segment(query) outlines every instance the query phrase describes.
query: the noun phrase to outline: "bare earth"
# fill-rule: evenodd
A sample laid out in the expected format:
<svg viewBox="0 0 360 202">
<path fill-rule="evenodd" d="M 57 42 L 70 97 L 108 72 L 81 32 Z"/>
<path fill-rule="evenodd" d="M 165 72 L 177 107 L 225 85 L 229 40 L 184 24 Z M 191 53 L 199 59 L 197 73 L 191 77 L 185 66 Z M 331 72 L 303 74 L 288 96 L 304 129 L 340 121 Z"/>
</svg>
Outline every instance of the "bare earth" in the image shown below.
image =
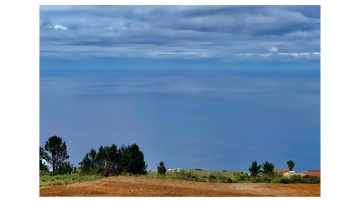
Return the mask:
<svg viewBox="0 0 360 202">
<path fill-rule="evenodd" d="M 178 180 L 162 179 L 151 179 L 143 177 L 123 176 L 115 176 L 92 181 L 78 183 L 66 185 L 52 186 L 46 188 L 40 189 L 40 196 L 315 196 L 320 197 L 320 184 L 278 184 L 234 183 L 195 182 Z"/>
</svg>

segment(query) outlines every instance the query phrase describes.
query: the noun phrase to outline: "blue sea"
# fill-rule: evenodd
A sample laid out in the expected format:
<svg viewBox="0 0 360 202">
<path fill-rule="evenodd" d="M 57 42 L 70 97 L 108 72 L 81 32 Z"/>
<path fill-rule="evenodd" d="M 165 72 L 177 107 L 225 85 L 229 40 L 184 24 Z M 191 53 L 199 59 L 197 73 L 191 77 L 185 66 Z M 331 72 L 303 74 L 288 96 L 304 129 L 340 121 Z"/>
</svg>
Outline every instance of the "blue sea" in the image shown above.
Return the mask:
<svg viewBox="0 0 360 202">
<path fill-rule="evenodd" d="M 50 136 L 57 135 L 66 140 L 71 163 L 76 167 L 90 149 L 113 144 L 118 146 L 136 143 L 144 153 L 148 169 L 155 169 L 160 161 L 164 161 L 167 168 L 196 168 L 218 170 L 238 170 L 247 171 L 252 161 L 257 160 L 259 164 L 269 160 L 278 168 L 287 168 L 286 161 L 291 160 L 295 161 L 295 170 L 320 169 L 320 70 L 123 70 L 65 71 L 45 70 L 40 72 L 40 145 L 44 146 L 45 142 Z"/>
</svg>

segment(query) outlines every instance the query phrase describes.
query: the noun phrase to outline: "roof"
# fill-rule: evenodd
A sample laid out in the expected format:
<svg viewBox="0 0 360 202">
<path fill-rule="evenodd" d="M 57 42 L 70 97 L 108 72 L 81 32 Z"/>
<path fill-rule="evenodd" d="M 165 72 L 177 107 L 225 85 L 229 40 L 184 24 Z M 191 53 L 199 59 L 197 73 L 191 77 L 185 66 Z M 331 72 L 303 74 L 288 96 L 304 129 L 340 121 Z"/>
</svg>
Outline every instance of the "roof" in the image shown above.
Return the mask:
<svg viewBox="0 0 360 202">
<path fill-rule="evenodd" d="M 320 170 L 308 170 L 301 172 L 305 175 L 314 176 L 318 176 L 319 178 L 321 173 Z"/>
<path fill-rule="evenodd" d="M 274 171 L 277 173 L 284 173 L 282 174 L 289 172 L 289 170 L 287 169 L 275 169 Z"/>
</svg>

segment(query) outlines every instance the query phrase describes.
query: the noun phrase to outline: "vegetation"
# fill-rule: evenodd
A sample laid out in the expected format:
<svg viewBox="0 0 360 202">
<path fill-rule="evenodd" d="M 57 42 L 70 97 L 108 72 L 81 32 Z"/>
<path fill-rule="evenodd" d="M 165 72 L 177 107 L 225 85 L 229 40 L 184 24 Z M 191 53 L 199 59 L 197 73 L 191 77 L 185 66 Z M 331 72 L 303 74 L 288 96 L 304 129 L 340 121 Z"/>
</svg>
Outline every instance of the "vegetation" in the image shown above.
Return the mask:
<svg viewBox="0 0 360 202">
<path fill-rule="evenodd" d="M 261 165 L 259 165 L 258 166 L 257 161 L 253 161 L 251 167 L 249 169 L 251 176 L 254 177 L 258 175 L 259 172 L 260 174 Z"/>
<path fill-rule="evenodd" d="M 123 159 L 122 163 L 123 171 L 128 172 L 134 174 L 144 174 L 148 173 L 146 171 L 147 165 L 145 164 L 143 152 L 139 149 L 138 145 L 134 144 L 133 145 L 125 147 L 126 146 L 122 146 L 121 148 Z"/>
<path fill-rule="evenodd" d="M 320 182 L 320 177 L 314 176 L 304 175 L 306 176 L 297 175 L 293 175 L 289 177 L 284 176 L 280 176 L 273 179 L 272 182 L 275 183 L 281 183 L 285 184 L 296 183 L 315 184 L 319 184 Z"/>
<path fill-rule="evenodd" d="M 174 179 L 190 181 L 205 182 L 231 183 L 282 183 L 286 184 L 291 183 L 302 183 L 313 184 L 320 183 L 320 178 L 318 177 L 309 176 L 293 175 L 289 177 L 283 175 L 279 173 L 273 173 L 270 175 L 263 174 L 252 177 L 247 173 L 243 172 L 237 172 L 211 171 L 199 169 L 192 170 L 182 170 L 179 172 L 167 172 L 164 174 L 160 174 L 156 172 L 149 173 L 143 177 L 153 178 L 168 179 Z"/>
<path fill-rule="evenodd" d="M 80 163 L 80 169 L 78 170 L 70 164 L 68 160 L 69 156 L 67 152 L 66 142 L 57 136 L 52 136 L 47 140 L 44 148 L 40 147 L 40 151 L 39 159 L 40 163 L 39 167 L 40 171 L 40 187 L 44 187 L 52 185 L 61 185 L 97 179 L 103 176 L 124 175 L 142 175 L 149 178 L 176 179 L 192 181 L 207 182 L 232 183 L 247 183 L 251 182 L 256 183 L 306 183 L 313 184 L 320 183 L 320 177 L 313 176 L 294 174 L 290 176 L 284 176 L 279 173 L 274 173 L 274 165 L 268 161 L 258 165 L 257 161 L 253 161 L 249 169 L 250 173 L 240 172 L 230 172 L 225 170 L 219 171 L 210 171 L 197 168 L 193 170 L 186 170 L 167 172 L 164 162 L 159 162 L 157 173 L 152 172 L 147 173 L 143 153 L 136 144 L 126 146 L 122 145 L 119 149 L 114 143 L 110 146 L 100 146 L 98 150 L 92 149 L 86 154 Z M 292 160 L 286 161 L 290 171 L 296 165 Z M 50 164 L 52 169 L 48 168 Z"/>
<path fill-rule="evenodd" d="M 89 181 L 102 178 L 102 176 L 98 175 L 92 175 L 72 174 L 66 174 L 64 175 L 40 175 L 40 188 L 42 188 L 53 185 L 64 185 L 78 182 Z"/>
<path fill-rule="evenodd" d="M 263 163 L 262 167 L 263 169 L 263 173 L 266 175 L 272 175 L 274 172 L 274 165 L 271 163 L 267 161 L 264 163 Z"/>
<path fill-rule="evenodd" d="M 167 172 L 164 174 L 159 174 L 158 172 L 148 173 L 145 177 L 153 178 L 168 179 L 176 179 L 189 181 L 208 182 L 215 182 L 230 183 L 235 182 L 234 178 L 233 173 L 229 172 L 219 171 L 210 171 L 199 169 L 195 169 L 197 170 L 182 170 L 179 172 Z"/>
<path fill-rule="evenodd" d="M 39 154 L 40 167 L 40 171 L 49 172 L 49 169 L 45 162 L 47 158 L 48 159 L 49 158 L 47 154 L 44 149 L 45 148 L 40 147 L 39 150 L 40 151 Z"/>
<path fill-rule="evenodd" d="M 235 182 L 249 182 L 251 178 L 252 177 L 248 176 L 250 175 L 244 172 L 233 172 L 233 177 Z"/>
<path fill-rule="evenodd" d="M 117 146 L 113 144 L 113 145 L 104 147 L 100 146 L 97 152 L 93 148 L 88 152 L 80 163 L 80 169 L 81 173 L 88 174 L 98 174 L 108 176 L 118 175 L 122 173 L 141 174 L 146 174 L 146 170 L 147 166 L 144 160 L 144 156 L 142 152 L 136 144 L 128 146 L 123 146 L 117 150 Z"/>
<path fill-rule="evenodd" d="M 288 162 L 287 160 L 288 169 L 291 171 L 293 171 L 294 165 L 295 167 L 295 162 L 291 160 L 289 160 Z"/>
<path fill-rule="evenodd" d="M 164 175 L 166 172 L 166 168 L 164 164 L 165 163 L 161 161 L 157 167 L 158 173 L 159 174 Z"/>
<path fill-rule="evenodd" d="M 67 149 L 65 140 L 64 143 L 61 137 L 56 136 L 52 136 L 46 141 L 45 146 L 44 148 L 40 147 L 40 171 L 45 172 L 49 172 L 49 168 L 48 167 L 45 163 L 46 162 L 52 166 L 52 174 L 68 174 L 72 172 L 73 168 L 68 161 L 65 161 L 70 157 L 67 153 Z"/>
</svg>

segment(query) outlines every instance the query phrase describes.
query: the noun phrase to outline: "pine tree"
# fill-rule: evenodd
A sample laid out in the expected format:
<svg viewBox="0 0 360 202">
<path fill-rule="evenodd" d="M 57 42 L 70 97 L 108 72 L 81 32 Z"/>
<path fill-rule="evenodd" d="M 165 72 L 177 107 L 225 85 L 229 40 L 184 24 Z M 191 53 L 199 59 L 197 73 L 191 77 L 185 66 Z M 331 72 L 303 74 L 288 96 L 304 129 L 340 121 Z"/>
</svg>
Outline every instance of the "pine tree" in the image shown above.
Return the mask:
<svg viewBox="0 0 360 202">
<path fill-rule="evenodd" d="M 251 167 L 250 166 L 249 170 L 252 177 L 258 176 L 257 175 L 260 171 L 261 165 L 259 165 L 258 166 L 257 161 L 253 161 Z"/>
<path fill-rule="evenodd" d="M 69 157 L 68 153 L 67 155 L 67 151 L 66 142 L 61 140 L 63 139 L 57 136 L 52 136 L 46 142 L 43 151 L 40 148 L 40 153 L 44 152 L 43 155 L 46 160 L 52 165 L 53 172 L 54 172 L 62 166 L 62 165 L 66 163 L 66 161 Z"/>
<path fill-rule="evenodd" d="M 267 161 L 262 165 L 263 171 L 265 174 L 269 175 L 273 174 L 274 170 L 274 165 L 271 163 Z"/>
<path fill-rule="evenodd" d="M 164 175 L 166 171 L 166 166 L 165 168 L 164 162 L 161 161 L 157 167 L 158 171 L 158 174 Z"/>
</svg>

